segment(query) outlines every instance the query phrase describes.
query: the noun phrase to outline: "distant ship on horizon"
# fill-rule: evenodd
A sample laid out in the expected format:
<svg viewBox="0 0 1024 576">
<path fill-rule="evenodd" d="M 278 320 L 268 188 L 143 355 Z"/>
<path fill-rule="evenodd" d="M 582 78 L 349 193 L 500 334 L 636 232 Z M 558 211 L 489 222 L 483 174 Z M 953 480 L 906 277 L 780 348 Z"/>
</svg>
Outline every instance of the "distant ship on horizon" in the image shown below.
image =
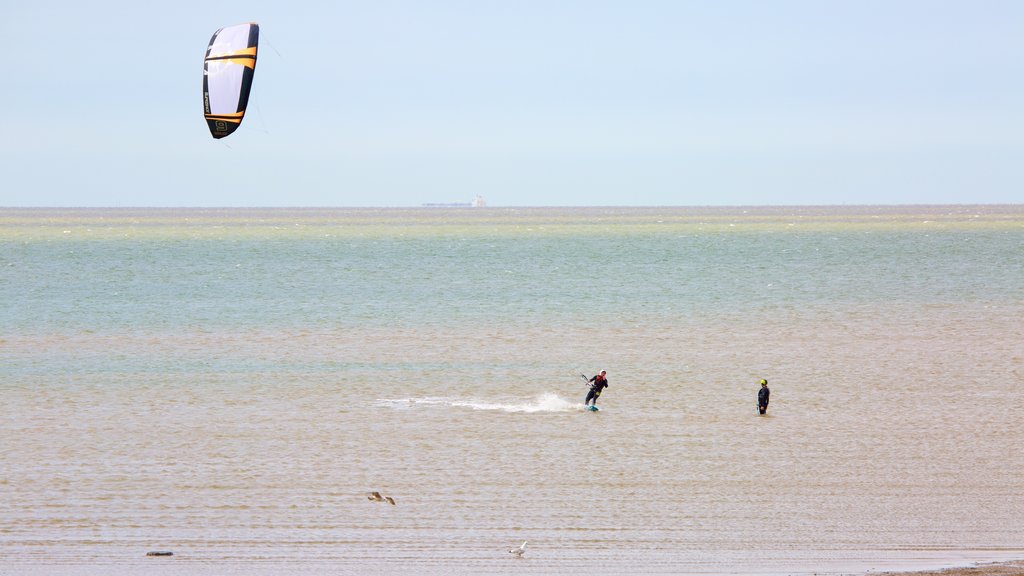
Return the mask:
<svg viewBox="0 0 1024 576">
<path fill-rule="evenodd" d="M 484 199 L 481 195 L 477 195 L 471 202 L 455 203 L 426 203 L 422 204 L 422 207 L 430 207 L 434 208 L 441 207 L 447 208 L 454 207 L 468 207 L 479 208 L 486 207 L 486 203 Z"/>
</svg>

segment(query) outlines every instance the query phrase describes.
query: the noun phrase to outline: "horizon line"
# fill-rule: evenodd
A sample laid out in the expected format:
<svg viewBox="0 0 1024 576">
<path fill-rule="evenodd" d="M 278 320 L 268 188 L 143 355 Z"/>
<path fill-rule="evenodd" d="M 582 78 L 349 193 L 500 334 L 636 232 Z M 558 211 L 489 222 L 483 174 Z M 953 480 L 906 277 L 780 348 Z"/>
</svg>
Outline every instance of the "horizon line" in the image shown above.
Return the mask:
<svg viewBox="0 0 1024 576">
<path fill-rule="evenodd" d="M 0 210 L 146 210 L 180 210 L 199 209 L 222 210 L 274 210 L 278 209 L 291 210 L 368 209 L 423 210 L 450 210 L 483 211 L 495 209 L 659 209 L 667 208 L 710 209 L 789 208 L 867 208 L 871 207 L 888 208 L 913 207 L 970 207 L 974 206 L 997 207 L 1024 207 L 1024 202 L 980 202 L 958 203 L 923 203 L 869 203 L 863 204 L 847 203 L 799 204 L 688 204 L 639 205 L 615 204 L 575 205 L 489 205 L 485 206 L 425 205 L 242 205 L 0 205 Z"/>
</svg>

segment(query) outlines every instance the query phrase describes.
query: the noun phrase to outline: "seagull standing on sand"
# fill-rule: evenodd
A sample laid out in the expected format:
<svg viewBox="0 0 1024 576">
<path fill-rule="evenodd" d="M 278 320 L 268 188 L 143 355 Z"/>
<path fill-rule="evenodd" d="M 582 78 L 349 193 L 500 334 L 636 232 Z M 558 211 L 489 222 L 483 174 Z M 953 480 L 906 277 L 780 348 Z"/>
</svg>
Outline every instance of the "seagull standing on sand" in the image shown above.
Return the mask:
<svg viewBox="0 0 1024 576">
<path fill-rule="evenodd" d="M 524 541 L 519 548 L 514 548 L 509 550 L 509 553 L 513 554 L 516 558 L 522 558 L 526 548 L 527 541 Z"/>
</svg>

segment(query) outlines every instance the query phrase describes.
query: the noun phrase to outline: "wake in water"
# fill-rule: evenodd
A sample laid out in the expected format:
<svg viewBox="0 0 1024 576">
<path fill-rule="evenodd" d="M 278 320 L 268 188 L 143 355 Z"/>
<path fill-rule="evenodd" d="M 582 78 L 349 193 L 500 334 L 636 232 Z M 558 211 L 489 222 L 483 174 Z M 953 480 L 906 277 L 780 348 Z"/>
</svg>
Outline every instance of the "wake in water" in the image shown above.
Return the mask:
<svg viewBox="0 0 1024 576">
<path fill-rule="evenodd" d="M 569 401 L 553 393 L 543 393 L 530 399 L 518 399 L 512 398 L 502 402 L 489 401 L 476 399 L 435 397 L 396 399 L 382 399 L 377 401 L 375 405 L 397 409 L 406 409 L 428 407 L 445 407 L 464 408 L 474 410 L 499 411 L 510 413 L 548 413 L 582 411 L 584 407 L 583 403 Z"/>
</svg>

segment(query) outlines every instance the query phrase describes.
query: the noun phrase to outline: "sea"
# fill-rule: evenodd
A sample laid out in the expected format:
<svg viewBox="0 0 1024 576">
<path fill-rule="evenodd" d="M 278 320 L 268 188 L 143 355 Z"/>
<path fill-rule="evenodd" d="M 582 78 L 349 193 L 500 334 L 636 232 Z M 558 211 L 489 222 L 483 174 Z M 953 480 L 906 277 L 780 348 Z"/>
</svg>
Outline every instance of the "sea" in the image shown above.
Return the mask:
<svg viewBox="0 0 1024 576">
<path fill-rule="evenodd" d="M 0 208 L 0 575 L 49 575 L 848 574 L 954 566 L 1024 557 L 1024 204 L 971 206 L 161 209 Z M 583 411 L 588 379 L 602 369 L 609 375 L 597 412 Z M 755 409 L 760 379 L 767 379 L 772 396 L 766 416 Z M 523 557 L 509 553 L 526 541 Z"/>
</svg>

